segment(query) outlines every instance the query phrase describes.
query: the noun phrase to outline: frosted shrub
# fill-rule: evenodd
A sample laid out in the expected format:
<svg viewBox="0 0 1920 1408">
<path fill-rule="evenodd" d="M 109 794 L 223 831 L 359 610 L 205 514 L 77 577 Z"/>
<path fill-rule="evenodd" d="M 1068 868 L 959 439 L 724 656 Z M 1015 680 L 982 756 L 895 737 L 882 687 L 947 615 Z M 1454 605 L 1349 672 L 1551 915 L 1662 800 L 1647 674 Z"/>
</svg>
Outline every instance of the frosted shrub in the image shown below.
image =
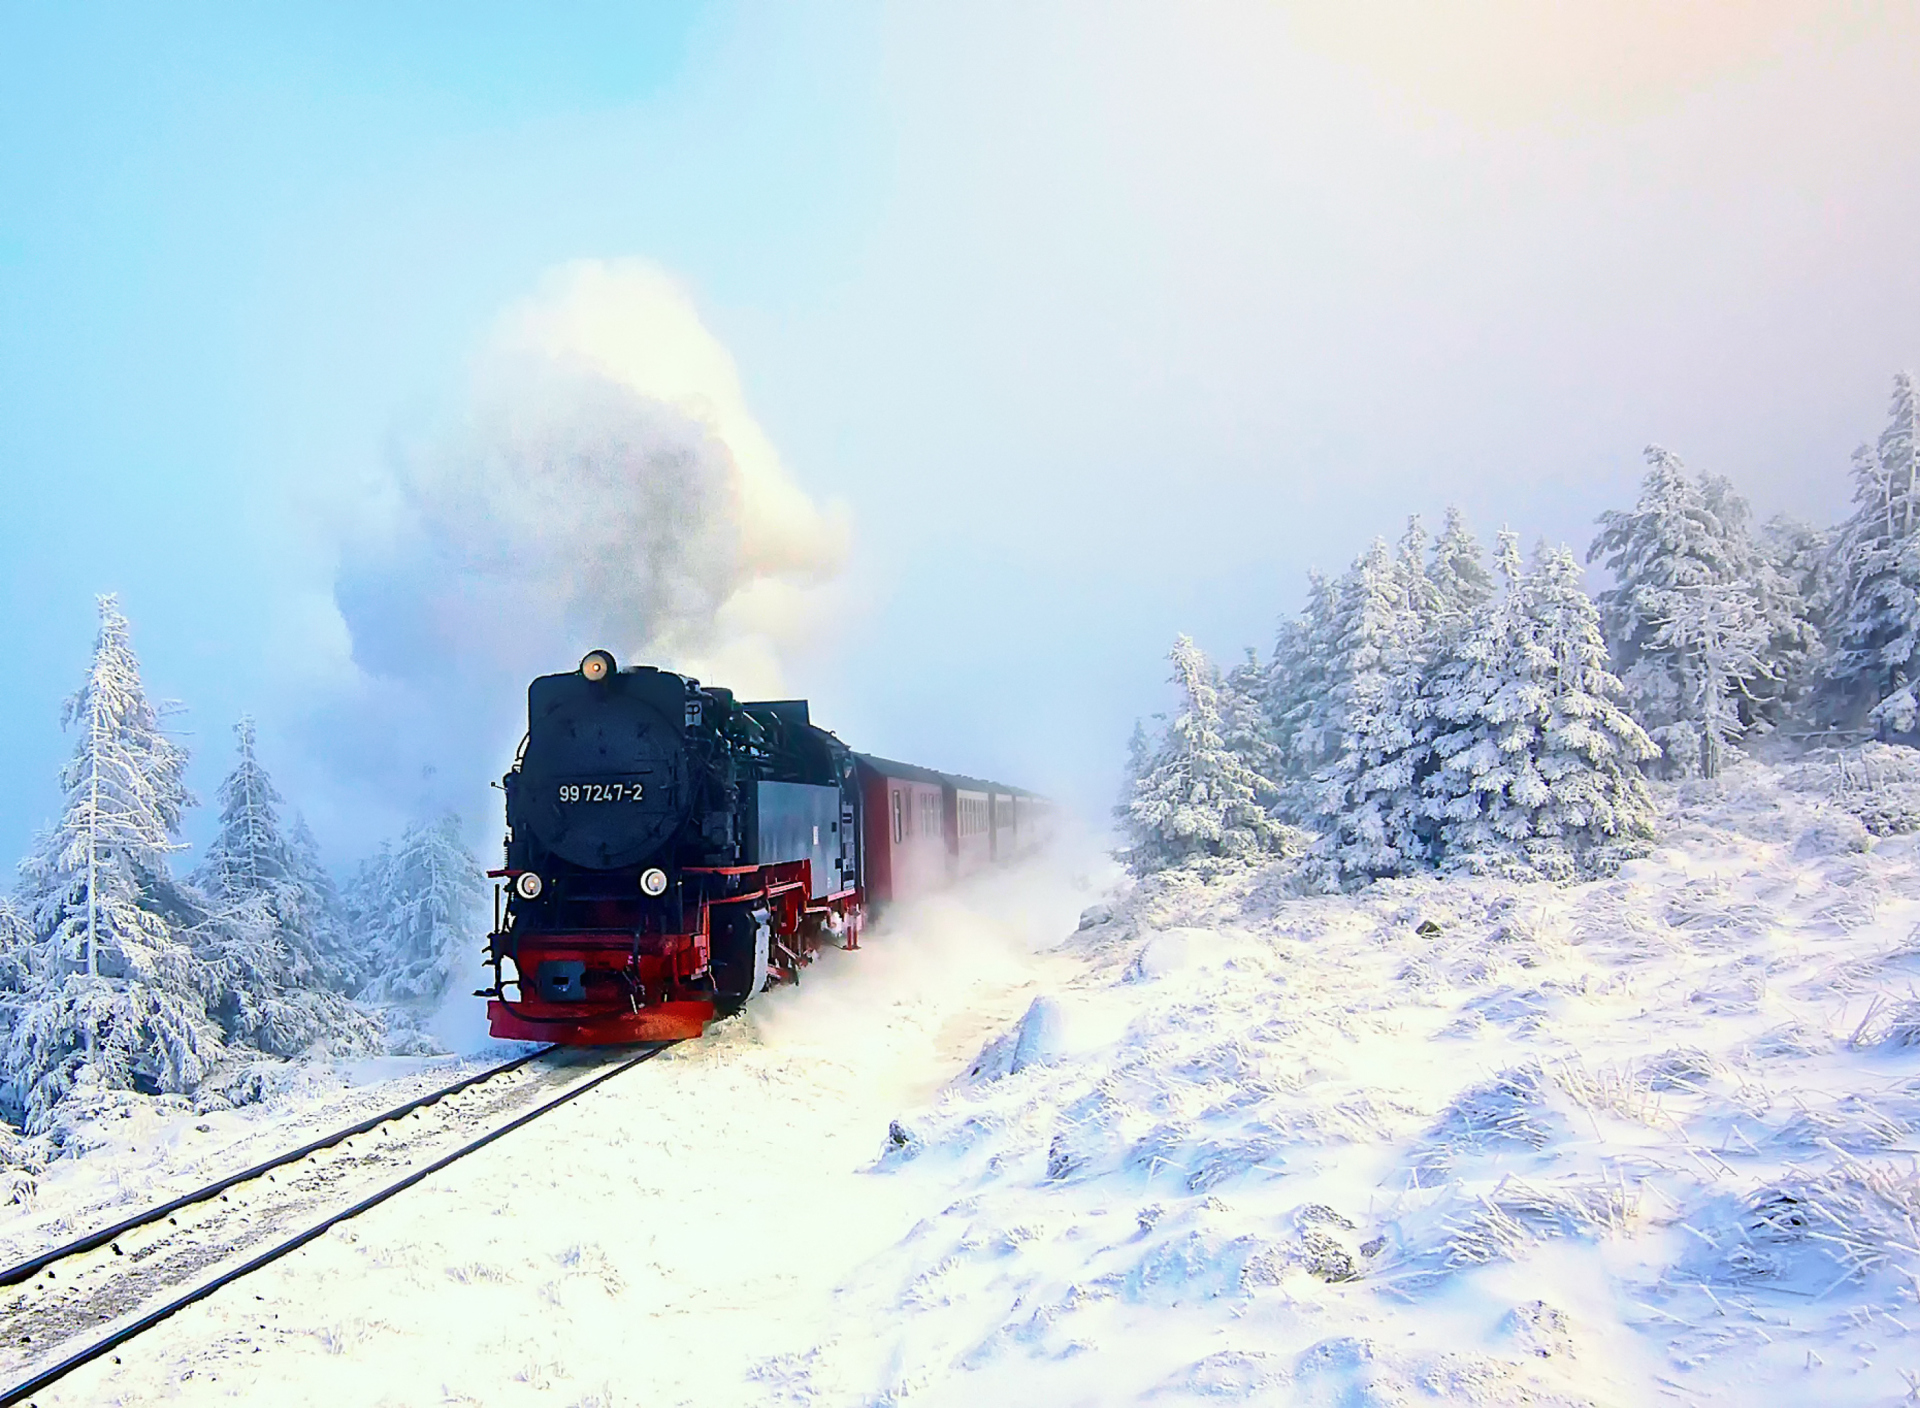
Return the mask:
<svg viewBox="0 0 1920 1408">
<path fill-rule="evenodd" d="M 1920 1175 L 1869 1166 L 1847 1158 L 1833 1171 L 1819 1175 L 1794 1174 L 1760 1190 L 1746 1202 L 1743 1218 L 1718 1236 L 1714 1268 L 1722 1279 L 1736 1283 L 1755 1281 L 1792 1282 L 1814 1292 L 1828 1291 L 1836 1280 L 1863 1282 L 1889 1269 L 1910 1267 L 1913 1259 L 1915 1215 L 1920 1212 Z"/>
<path fill-rule="evenodd" d="M 1822 753 L 1787 773 L 1784 778 L 1790 788 L 1822 796 L 1860 821 L 1868 832 L 1880 836 L 1920 832 L 1920 750 L 1900 745 L 1869 743 L 1857 748 Z"/>
</svg>

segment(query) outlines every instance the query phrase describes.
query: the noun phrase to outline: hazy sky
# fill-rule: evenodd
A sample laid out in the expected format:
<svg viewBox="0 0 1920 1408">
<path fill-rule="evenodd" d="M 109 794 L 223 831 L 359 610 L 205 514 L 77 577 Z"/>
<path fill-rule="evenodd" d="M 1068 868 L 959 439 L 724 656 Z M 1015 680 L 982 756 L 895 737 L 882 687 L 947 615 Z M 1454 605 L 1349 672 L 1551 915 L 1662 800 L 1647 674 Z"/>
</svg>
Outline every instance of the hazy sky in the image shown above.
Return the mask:
<svg viewBox="0 0 1920 1408">
<path fill-rule="evenodd" d="M 692 465 L 712 446 L 672 408 L 724 403 L 730 452 L 750 441 L 809 534 L 835 534 L 781 639 L 785 683 L 857 747 L 1106 801 L 1132 718 L 1163 706 L 1164 648 L 1182 630 L 1223 656 L 1269 641 L 1312 565 L 1335 569 L 1406 516 L 1460 502 L 1478 526 L 1586 545 L 1595 513 L 1630 500 L 1650 439 L 1741 483 L 1761 513 L 1839 514 L 1851 447 L 1879 431 L 1892 372 L 1920 361 L 1920 13 L 1911 6 L 1635 3 L 535 6 L 30 6 L 0 3 L 0 579 L 0 856 L 17 855 L 55 807 L 59 704 L 85 668 L 96 591 L 120 591 L 152 686 L 181 701 L 203 795 L 226 767 L 231 719 L 256 711 L 269 764 L 342 857 L 422 807 L 455 801 L 486 835 L 526 661 L 567 668 L 594 621 L 573 578 L 528 619 L 470 612 L 434 756 L 439 674 L 415 668 L 405 718 L 375 705 L 361 667 L 449 594 L 444 533 L 495 524 L 484 602 L 558 561 L 551 536 L 518 534 L 511 456 L 586 433 Z M 611 277 L 633 333 L 567 322 L 578 289 Z M 531 372 L 500 350 L 532 325 L 573 328 Z M 761 557 L 734 544 L 715 619 Z M 491 465 L 485 494 L 460 495 L 463 460 Z"/>
</svg>

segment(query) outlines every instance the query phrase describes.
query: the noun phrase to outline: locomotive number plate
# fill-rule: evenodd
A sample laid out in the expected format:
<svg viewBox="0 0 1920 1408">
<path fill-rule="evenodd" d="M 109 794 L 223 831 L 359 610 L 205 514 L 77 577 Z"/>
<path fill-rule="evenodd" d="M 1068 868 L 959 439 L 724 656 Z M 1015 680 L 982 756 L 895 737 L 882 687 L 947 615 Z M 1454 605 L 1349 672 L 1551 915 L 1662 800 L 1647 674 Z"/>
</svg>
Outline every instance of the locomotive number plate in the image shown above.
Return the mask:
<svg viewBox="0 0 1920 1408">
<path fill-rule="evenodd" d="M 563 783 L 558 786 L 558 801 L 564 804 L 587 803 L 639 803 L 643 798 L 643 785 L 639 782 L 610 781 L 612 782 L 597 782 Z"/>
</svg>

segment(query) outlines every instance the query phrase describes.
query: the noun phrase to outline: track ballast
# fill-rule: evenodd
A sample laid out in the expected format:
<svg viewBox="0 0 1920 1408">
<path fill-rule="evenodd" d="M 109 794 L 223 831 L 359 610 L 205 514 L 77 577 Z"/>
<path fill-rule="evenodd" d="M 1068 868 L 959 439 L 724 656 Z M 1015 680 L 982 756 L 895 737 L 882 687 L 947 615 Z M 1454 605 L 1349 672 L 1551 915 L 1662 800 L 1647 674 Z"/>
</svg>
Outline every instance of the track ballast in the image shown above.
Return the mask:
<svg viewBox="0 0 1920 1408">
<path fill-rule="evenodd" d="M 0 1344 L 21 1371 L 109 1324 L 114 1328 L 0 1391 L 0 1408 L 21 1402 L 233 1282 L 299 1249 L 338 1225 L 385 1202 L 451 1164 L 651 1058 L 673 1043 L 658 1043 L 641 1050 L 544 1050 L 495 1066 L 145 1211 L 131 1218 L 0 1271 L 0 1287 L 26 1287 L 0 1310 Z M 316 1217 L 312 1204 L 325 1201 L 331 1168 L 311 1171 L 304 1189 L 298 1165 L 397 1123 L 446 1099 L 528 1066 L 543 1057 L 550 1073 L 561 1077 L 586 1067 L 593 1073 L 472 1138 L 343 1205 Z M 256 1220 L 249 1205 L 234 1206 L 235 1191 L 263 1179 L 281 1192 L 280 1177 L 290 1169 L 283 1196 L 268 1199 L 264 1217 Z M 200 1207 L 211 1208 L 201 1222 L 214 1230 L 210 1238 L 179 1242 L 178 1214 Z M 236 1264 L 233 1259 L 263 1241 L 271 1245 Z M 154 1236 L 128 1254 L 124 1245 L 150 1232 Z M 379 1151 L 352 1164 L 389 1162 Z M 78 1265 L 81 1272 L 62 1285 L 62 1272 Z M 77 1288 L 91 1270 L 92 1291 Z"/>
</svg>

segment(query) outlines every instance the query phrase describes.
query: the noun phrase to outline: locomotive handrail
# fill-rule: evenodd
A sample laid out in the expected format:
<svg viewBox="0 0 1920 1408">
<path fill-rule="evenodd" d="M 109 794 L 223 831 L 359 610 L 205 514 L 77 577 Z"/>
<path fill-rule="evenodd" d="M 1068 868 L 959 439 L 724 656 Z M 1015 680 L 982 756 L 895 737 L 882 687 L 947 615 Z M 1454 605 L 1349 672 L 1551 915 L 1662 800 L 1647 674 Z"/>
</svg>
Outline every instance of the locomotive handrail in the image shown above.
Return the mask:
<svg viewBox="0 0 1920 1408">
<path fill-rule="evenodd" d="M 757 899 L 770 899 L 778 895 L 806 888 L 806 881 L 791 881 L 775 885 L 763 886 L 760 890 L 752 891 L 743 894 L 718 898 L 707 901 L 710 907 L 740 903 Z"/>
</svg>

